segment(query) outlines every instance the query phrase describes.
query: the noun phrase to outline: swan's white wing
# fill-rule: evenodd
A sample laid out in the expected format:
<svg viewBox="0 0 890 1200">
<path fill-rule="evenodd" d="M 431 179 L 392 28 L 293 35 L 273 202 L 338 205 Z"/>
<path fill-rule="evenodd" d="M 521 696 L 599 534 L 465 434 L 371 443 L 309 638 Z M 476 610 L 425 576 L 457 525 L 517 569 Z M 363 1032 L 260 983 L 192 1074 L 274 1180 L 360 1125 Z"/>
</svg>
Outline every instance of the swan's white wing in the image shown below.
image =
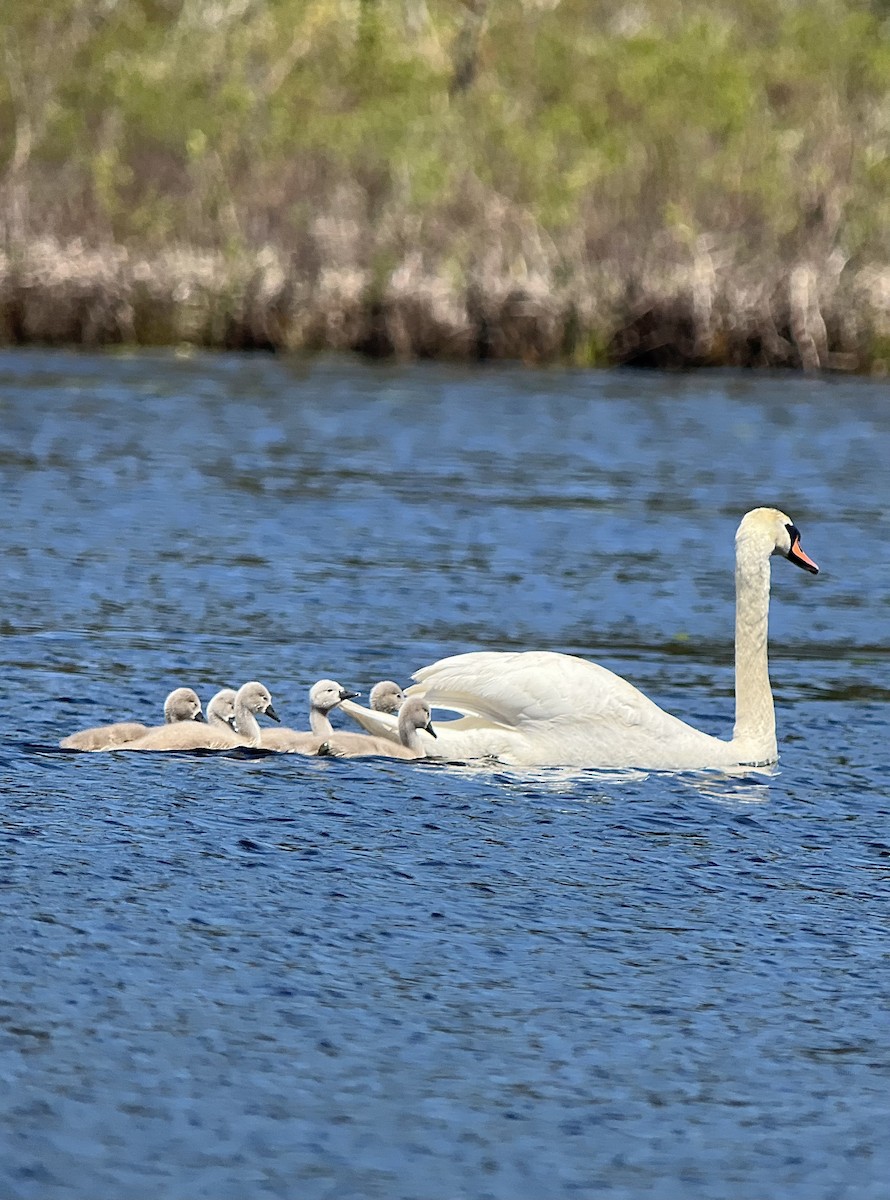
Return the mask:
<svg viewBox="0 0 890 1200">
<path fill-rule="evenodd" d="M 660 710 L 640 692 L 626 681 L 605 668 L 577 657 L 545 651 L 511 653 L 479 652 L 453 656 L 421 669 L 412 676 L 418 681 L 405 694 L 421 694 L 431 703 L 470 715 L 481 717 L 509 729 L 528 722 L 541 722 L 570 716 L 579 721 L 609 719 L 625 724 L 635 724 L 646 709 Z"/>
<path fill-rule="evenodd" d="M 723 762 L 733 757 L 726 744 L 696 730 L 664 711 L 625 680 L 605 668 L 570 655 L 539 651 L 514 653 L 479 652 L 445 658 L 415 673 L 415 683 L 405 694 L 422 694 L 431 706 L 465 712 L 474 722 L 473 729 L 435 719 L 440 754 L 457 757 L 488 753 L 518 764 L 559 764 L 607 767 L 674 768 Z"/>
</svg>

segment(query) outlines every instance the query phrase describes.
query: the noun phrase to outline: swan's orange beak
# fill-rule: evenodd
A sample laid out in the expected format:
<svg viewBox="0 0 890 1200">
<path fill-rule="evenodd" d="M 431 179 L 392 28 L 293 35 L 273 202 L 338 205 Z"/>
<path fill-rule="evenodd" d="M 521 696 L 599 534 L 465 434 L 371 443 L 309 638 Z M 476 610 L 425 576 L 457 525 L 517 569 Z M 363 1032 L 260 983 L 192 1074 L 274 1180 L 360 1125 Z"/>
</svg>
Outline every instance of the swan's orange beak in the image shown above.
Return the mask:
<svg viewBox="0 0 890 1200">
<path fill-rule="evenodd" d="M 787 556 L 791 562 L 814 574 L 819 574 L 819 567 L 803 550 L 800 544 L 800 534 L 796 529 L 792 529 L 792 538 L 791 547 Z"/>
</svg>

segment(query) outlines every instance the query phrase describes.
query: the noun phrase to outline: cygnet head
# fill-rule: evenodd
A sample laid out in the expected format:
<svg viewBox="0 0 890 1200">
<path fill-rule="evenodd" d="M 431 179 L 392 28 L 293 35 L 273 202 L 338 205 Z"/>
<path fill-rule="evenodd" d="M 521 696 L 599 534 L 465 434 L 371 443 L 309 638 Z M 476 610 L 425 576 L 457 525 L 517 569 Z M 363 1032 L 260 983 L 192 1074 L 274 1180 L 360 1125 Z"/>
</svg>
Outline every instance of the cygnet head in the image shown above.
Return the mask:
<svg viewBox="0 0 890 1200">
<path fill-rule="evenodd" d="M 752 551 L 766 556 L 776 553 L 783 555 L 796 565 L 814 574 L 819 572 L 818 566 L 803 550 L 800 544 L 801 535 L 791 518 L 779 510 L 765 507 L 751 510 L 743 517 L 736 534 L 737 552 Z"/>
<path fill-rule="evenodd" d="M 379 681 L 372 688 L 369 695 L 369 705 L 372 710 L 392 714 L 397 713 L 405 699 L 403 691 L 398 684 L 390 680 Z"/>
<path fill-rule="evenodd" d="M 235 701 L 236 693 L 234 689 L 226 688 L 216 693 L 207 704 L 207 722 L 212 725 L 224 725 L 235 729 Z"/>
<path fill-rule="evenodd" d="M 328 713 L 344 700 L 358 697 L 361 693 L 349 691 L 335 681 L 328 679 L 322 679 L 315 683 L 310 690 L 309 697 L 311 707 L 323 713 Z"/>
<path fill-rule="evenodd" d="M 256 681 L 250 681 L 241 686 L 236 696 L 235 701 L 236 707 L 244 706 L 251 713 L 264 715 L 277 722 L 281 720 L 272 706 L 272 699 L 267 687 Z"/>
<path fill-rule="evenodd" d="M 169 693 L 164 704 L 165 723 L 171 723 L 188 720 L 193 720 L 201 722 L 205 721 L 199 697 L 193 689 L 180 687 Z"/>
<path fill-rule="evenodd" d="M 413 696 L 408 698 L 402 706 L 398 717 L 399 733 L 403 741 L 407 742 L 407 735 L 410 731 L 423 729 L 435 738 L 436 734 L 431 721 L 431 714 L 429 706 L 421 696 Z"/>
</svg>

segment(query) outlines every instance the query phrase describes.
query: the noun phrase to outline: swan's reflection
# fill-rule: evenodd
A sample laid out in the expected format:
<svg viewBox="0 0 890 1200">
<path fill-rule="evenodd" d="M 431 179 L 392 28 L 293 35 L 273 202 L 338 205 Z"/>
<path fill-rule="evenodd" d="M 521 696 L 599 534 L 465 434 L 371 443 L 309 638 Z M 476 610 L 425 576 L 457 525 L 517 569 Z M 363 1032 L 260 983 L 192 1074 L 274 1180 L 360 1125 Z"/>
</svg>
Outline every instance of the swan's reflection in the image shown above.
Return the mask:
<svg viewBox="0 0 890 1200">
<path fill-rule="evenodd" d="M 528 790 L 585 801 L 614 798 L 616 790 L 620 792 L 629 785 L 638 785 L 648 780 L 674 783 L 681 791 L 692 790 L 706 799 L 729 805 L 757 805 L 769 802 L 771 795 L 770 780 L 778 775 L 778 766 L 692 772 L 650 771 L 632 768 L 620 769 L 605 769 L 570 767 L 523 768 L 506 765 L 491 758 L 460 762 L 446 763 L 429 760 L 422 764 L 425 770 L 446 771 L 460 777 L 486 777 L 510 790 Z"/>
<path fill-rule="evenodd" d="M 741 769 L 737 771 L 712 771 L 686 774 L 681 777 L 685 786 L 692 789 L 705 798 L 721 803 L 733 805 L 757 805 L 769 802 L 771 795 L 770 784 L 765 781 L 778 775 L 778 766 Z"/>
</svg>

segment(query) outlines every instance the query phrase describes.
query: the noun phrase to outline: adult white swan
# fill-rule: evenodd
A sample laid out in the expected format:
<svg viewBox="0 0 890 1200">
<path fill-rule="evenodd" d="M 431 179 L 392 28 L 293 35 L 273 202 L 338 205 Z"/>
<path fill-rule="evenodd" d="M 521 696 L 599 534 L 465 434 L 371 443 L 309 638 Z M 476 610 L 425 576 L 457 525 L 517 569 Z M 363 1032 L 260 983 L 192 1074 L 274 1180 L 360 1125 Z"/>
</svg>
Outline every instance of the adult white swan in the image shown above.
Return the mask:
<svg viewBox="0 0 890 1200">
<path fill-rule="evenodd" d="M 437 742 L 428 747 L 439 756 L 458 759 L 492 756 L 516 766 L 553 765 L 612 768 L 683 769 L 771 765 L 778 759 L 774 710 L 768 673 L 767 636 L 771 554 L 779 553 L 815 575 L 819 567 L 802 551 L 799 532 L 788 515 L 772 508 L 758 508 L 744 515 L 736 535 L 736 717 L 732 740 L 726 741 L 705 734 L 662 710 L 635 687 L 605 668 L 573 656 L 550 652 L 476 652 L 449 657 L 417 671 L 407 695 L 420 695 L 432 706 L 466 714 L 456 721 L 436 720 Z M 364 709 L 354 714 L 369 732 L 395 738 L 394 718 Z"/>
</svg>

